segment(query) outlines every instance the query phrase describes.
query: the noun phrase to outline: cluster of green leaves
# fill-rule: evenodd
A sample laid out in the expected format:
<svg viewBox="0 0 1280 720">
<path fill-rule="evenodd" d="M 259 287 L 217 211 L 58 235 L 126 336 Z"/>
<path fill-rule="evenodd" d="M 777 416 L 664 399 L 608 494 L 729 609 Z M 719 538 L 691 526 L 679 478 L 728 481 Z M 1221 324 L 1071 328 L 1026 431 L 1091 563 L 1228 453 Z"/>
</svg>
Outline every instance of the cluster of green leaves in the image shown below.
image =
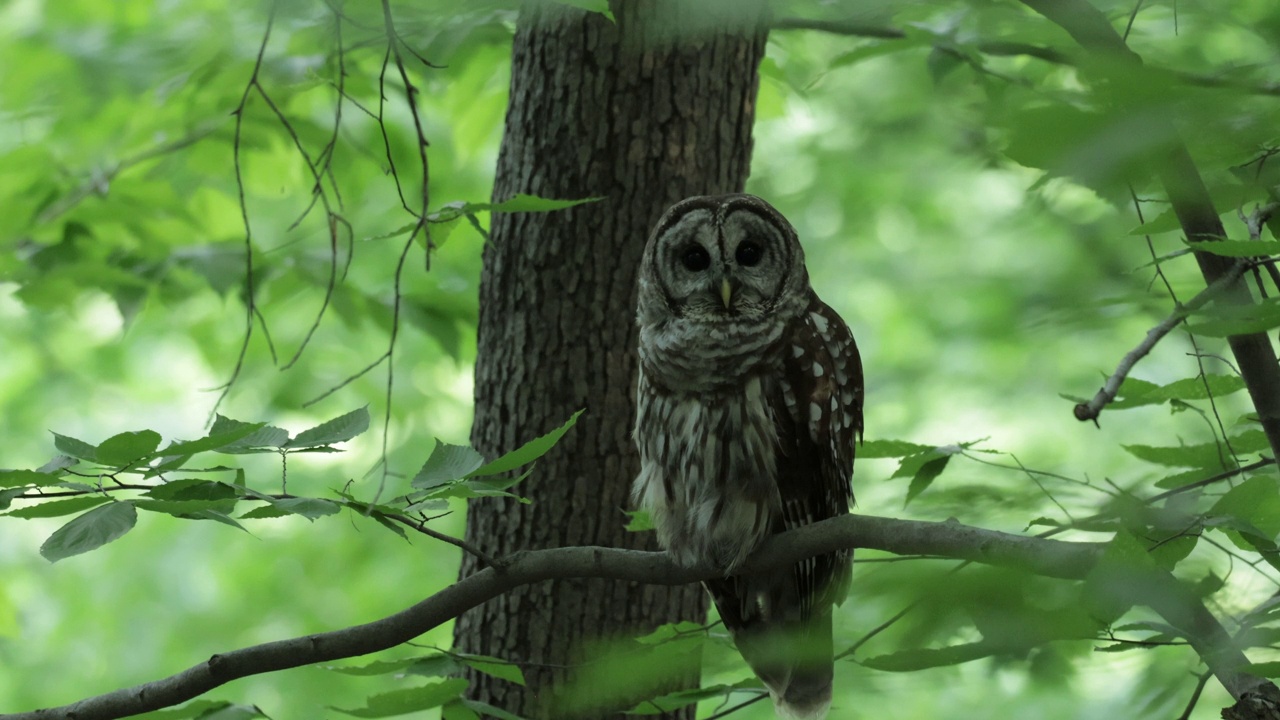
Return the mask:
<svg viewBox="0 0 1280 720">
<path fill-rule="evenodd" d="M 39 550 L 50 563 L 90 551 L 124 535 L 135 526 L 138 510 L 160 513 L 183 519 L 216 521 L 244 530 L 240 521 L 297 515 L 312 520 L 349 508 L 376 521 L 404 538 L 407 534 L 401 524 L 426 523 L 424 512 L 447 510 L 446 498 L 469 498 L 499 495 L 518 497 L 506 491 L 533 473 L 533 466 L 577 421 L 581 410 L 560 427 L 488 463 L 472 448 L 439 442 L 412 482 L 413 491 L 385 503 L 359 501 L 345 490 L 335 490 L 336 498 L 302 497 L 288 494 L 284 476 L 279 494 L 269 494 L 249 487 L 244 470 L 223 465 L 195 468 L 186 465 L 202 452 L 230 455 L 277 453 L 285 463 L 291 454 L 339 452 L 333 445 L 351 440 L 369 429 L 368 408 L 357 409 L 291 436 L 287 430 L 264 423 L 245 423 L 218 415 L 207 437 L 191 441 L 175 441 L 160 449 L 161 435 L 153 430 L 122 432 L 96 445 L 55 433 L 55 446 L 61 453 L 36 470 L 0 470 L 0 509 L 6 509 L 15 501 L 38 501 L 2 514 L 16 519 L 53 518 L 81 513 L 53 533 Z M 262 503 L 249 511 L 233 516 L 237 504 L 245 501 Z M 175 475 L 213 475 L 231 473 L 229 481 Z M 500 477 L 527 466 L 522 474 Z M 137 482 L 122 481 L 135 476 Z"/>
</svg>

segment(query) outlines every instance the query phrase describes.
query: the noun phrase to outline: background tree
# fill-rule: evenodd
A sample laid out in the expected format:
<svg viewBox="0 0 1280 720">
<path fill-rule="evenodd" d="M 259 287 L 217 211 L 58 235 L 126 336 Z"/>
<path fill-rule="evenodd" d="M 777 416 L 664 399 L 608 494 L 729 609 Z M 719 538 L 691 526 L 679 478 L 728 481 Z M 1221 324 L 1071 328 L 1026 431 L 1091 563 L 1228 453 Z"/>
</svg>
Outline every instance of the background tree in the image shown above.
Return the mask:
<svg viewBox="0 0 1280 720">
<path fill-rule="evenodd" d="M 528 421 L 478 416 L 476 442 L 494 464 L 462 445 L 475 397 L 497 376 L 473 375 L 483 234 L 495 232 L 489 258 L 514 253 L 516 281 L 536 283 L 532 253 L 566 253 L 557 230 L 655 213 L 664 199 L 628 195 L 634 207 L 577 175 L 587 144 L 545 159 L 574 170 L 563 177 L 507 154 L 515 180 L 494 179 L 518 14 L 506 4 L 286 2 L 258 5 L 13 2 L 0 9 L 0 248 L 4 467 L 0 591 L 0 711 L 47 707 L 165 676 L 220 653 L 178 680 L 309 665 L 241 680 L 174 714 L 311 718 L 324 714 L 501 715 L 476 697 L 512 704 L 509 681 L 542 682 L 563 656 L 579 681 L 560 695 L 614 685 L 637 712 L 698 704 L 699 716 L 770 717 L 748 672 L 714 625 L 666 625 L 648 637 L 534 657 L 476 657 L 453 649 L 448 618 L 534 580 L 598 577 L 657 584 L 694 580 L 643 554 L 550 551 L 457 581 L 463 553 L 499 554 L 517 545 L 460 542 L 468 498 L 562 490 L 568 452 L 624 445 L 584 393 L 547 374 L 542 396 L 514 382 L 506 392 L 549 406 Z M 837 617 L 837 716 L 871 707 L 885 717 L 1216 716 L 1223 707 L 1274 691 L 1274 549 L 1280 505 L 1272 444 L 1274 361 L 1265 357 L 1275 327 L 1272 219 L 1278 10 L 1266 0 L 1205 4 L 1062 2 L 776 6 L 754 109 L 751 191 L 766 196 L 798 225 L 818 291 L 854 326 L 868 367 L 867 438 L 855 477 L 860 512 L 873 516 L 794 537 L 759 562 L 842 543 L 860 546 L 852 599 Z M 629 658 L 672 664 L 702 654 L 702 690 L 639 701 Z M 624 5 L 608 20 L 566 9 L 587 39 L 607 39 L 650 5 Z M 607 198 L 556 212 L 548 202 L 479 203 L 476 198 L 566 188 L 560 199 Z M 572 411 L 586 407 L 557 452 L 514 486 L 504 474 L 549 448 Z M 525 306 L 481 326 L 535 327 L 538 309 Z M 536 225 L 549 234 L 545 247 L 500 233 Z M 1242 308 L 1243 288 L 1213 279 L 1241 274 L 1260 303 Z M 989 534 L 967 526 L 1054 536 L 1055 542 Z M 606 507 L 596 530 L 612 534 L 625 519 Z M 180 456 L 163 454 L 172 438 L 201 438 Z M 208 421 L 211 411 L 282 428 Z M 629 304 L 612 293 L 624 311 L 610 329 L 630 333 Z M 584 54 L 583 78 L 607 66 Z"/>
</svg>

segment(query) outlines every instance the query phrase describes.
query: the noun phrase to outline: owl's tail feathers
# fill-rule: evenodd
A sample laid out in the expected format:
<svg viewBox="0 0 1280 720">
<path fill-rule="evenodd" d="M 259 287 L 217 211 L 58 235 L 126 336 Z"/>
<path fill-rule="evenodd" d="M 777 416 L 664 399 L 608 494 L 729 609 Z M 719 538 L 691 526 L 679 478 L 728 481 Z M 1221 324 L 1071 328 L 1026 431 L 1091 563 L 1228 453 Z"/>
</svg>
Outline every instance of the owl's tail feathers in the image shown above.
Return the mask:
<svg viewBox="0 0 1280 720">
<path fill-rule="evenodd" d="M 821 720 L 826 717 L 832 699 L 833 655 L 831 613 L 827 611 L 815 615 L 803 623 L 787 623 L 782 627 L 754 627 L 737 635 L 736 639 L 740 652 L 768 688 L 773 699 L 777 715 L 785 720 Z"/>
</svg>

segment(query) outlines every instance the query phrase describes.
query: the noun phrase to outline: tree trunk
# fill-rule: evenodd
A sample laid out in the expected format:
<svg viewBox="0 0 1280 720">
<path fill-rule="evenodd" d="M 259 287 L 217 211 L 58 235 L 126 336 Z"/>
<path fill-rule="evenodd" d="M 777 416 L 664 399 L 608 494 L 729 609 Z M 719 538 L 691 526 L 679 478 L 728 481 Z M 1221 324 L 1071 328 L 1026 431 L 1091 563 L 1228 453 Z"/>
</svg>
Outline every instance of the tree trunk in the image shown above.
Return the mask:
<svg viewBox="0 0 1280 720">
<path fill-rule="evenodd" d="M 635 273 L 650 227 L 667 206 L 688 195 L 741 191 L 748 175 L 758 67 L 765 45 L 764 7 L 734 2 L 731 17 L 709 18 L 700 3 L 663 0 L 614 2 L 615 23 L 602 15 L 553 4 L 532 3 L 523 9 L 514 39 L 511 90 L 493 197 L 499 201 L 520 193 L 552 198 L 603 197 L 602 201 L 550 213 L 496 214 L 484 254 L 472 442 L 491 458 L 563 423 L 576 409 L 587 409 L 577 425 L 516 491 L 534 501 L 526 505 L 504 498 L 471 502 L 466 538 L 493 556 L 524 549 L 585 545 L 654 549 L 652 534 L 623 531 L 631 484 L 638 467 L 632 439 L 635 375 Z M 523 662 L 528 689 L 483 675 L 473 676 L 472 697 L 529 717 L 564 717 L 554 706 L 555 687 L 592 639 L 638 635 L 666 622 L 703 619 L 706 599 L 698 586 L 668 588 L 597 580 L 556 582 L 522 588 L 461 617 L 454 630 L 457 649 Z M 687 687 L 697 682 L 696 657 L 668 683 Z M 468 555 L 460 571 L 463 577 L 478 570 L 478 561 Z"/>
</svg>

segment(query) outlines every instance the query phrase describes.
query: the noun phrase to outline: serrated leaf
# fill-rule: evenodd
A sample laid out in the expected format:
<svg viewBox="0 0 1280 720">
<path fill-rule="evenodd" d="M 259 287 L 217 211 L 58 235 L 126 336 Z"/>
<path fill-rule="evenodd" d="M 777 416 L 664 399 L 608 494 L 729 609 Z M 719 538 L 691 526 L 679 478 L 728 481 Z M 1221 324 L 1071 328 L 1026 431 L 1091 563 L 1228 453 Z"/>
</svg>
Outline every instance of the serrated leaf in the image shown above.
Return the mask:
<svg viewBox="0 0 1280 720">
<path fill-rule="evenodd" d="M 327 499 L 318 498 L 296 497 L 294 498 L 272 498 L 267 501 L 274 507 L 286 513 L 300 515 L 313 521 L 317 518 L 335 514 L 341 510 L 339 504 Z"/>
<path fill-rule="evenodd" d="M 518 212 L 546 212 L 564 209 L 587 203 L 596 202 L 605 199 L 601 197 L 590 197 L 579 199 L 552 199 L 517 193 L 510 199 L 494 204 L 471 204 L 465 211 L 473 213 L 478 211 L 503 212 L 511 213 Z"/>
<path fill-rule="evenodd" d="M 188 456 L 201 452 L 214 451 L 236 443 L 250 436 L 261 428 L 265 427 L 267 423 L 242 423 L 221 432 L 212 431 L 206 437 L 192 441 L 174 442 L 165 448 L 154 453 L 152 457 L 165 457 Z"/>
<path fill-rule="evenodd" d="M 1280 241 L 1244 240 L 1236 240 L 1225 239 L 1210 241 L 1192 241 L 1185 244 L 1194 251 L 1208 253 L 1220 256 L 1239 258 L 1259 256 L 1268 256 L 1280 254 Z"/>
<path fill-rule="evenodd" d="M 411 482 L 413 487 L 428 489 L 463 478 L 484 465 L 484 458 L 471 447 L 448 444 L 437 439 L 431 455 Z"/>
<path fill-rule="evenodd" d="M 25 494 L 27 488 L 23 487 L 0 490 L 0 511 L 7 510 L 10 506 L 13 500 Z"/>
<path fill-rule="evenodd" d="M 468 474 L 468 477 L 477 477 L 507 472 L 523 466 L 541 457 L 552 448 L 575 423 L 584 411 L 579 409 L 563 425 L 544 435 L 530 441 L 513 451 L 506 454 Z"/>
<path fill-rule="evenodd" d="M 96 459 L 99 464 L 110 466 L 123 466 L 134 463 L 147 457 L 158 447 L 161 440 L 159 433 L 151 430 L 124 432 L 111 437 L 101 443 L 96 450 Z"/>
<path fill-rule="evenodd" d="M 1206 514 L 1212 518 L 1233 518 L 1248 525 L 1231 525 L 1220 522 L 1210 522 L 1214 526 L 1225 526 L 1247 534 L 1260 533 L 1260 539 L 1272 541 L 1280 534 L 1280 492 L 1275 475 L 1265 475 L 1249 478 L 1224 494 Z"/>
<path fill-rule="evenodd" d="M 43 486 L 55 484 L 60 481 L 58 476 L 32 470 L 0 470 L 0 488 L 6 488 L 28 486 Z"/>
<path fill-rule="evenodd" d="M 368 430 L 370 420 L 367 405 L 302 432 L 284 445 L 286 449 L 307 448 L 315 448 L 349 440 Z"/>
<path fill-rule="evenodd" d="M 364 708 L 350 709 L 330 708 L 339 712 L 356 717 L 365 718 L 374 718 L 387 717 L 425 710 L 438 707 L 459 697 L 469 684 L 465 679 L 450 679 L 418 687 L 384 693 L 368 697 Z"/>
<path fill-rule="evenodd" d="M 40 548 L 40 554 L 51 563 L 93 550 L 122 536 L 135 526 L 137 516 L 135 507 L 129 502 L 113 502 L 91 510 L 75 518 L 52 534 Z"/>
<path fill-rule="evenodd" d="M 425 676 L 445 676 L 458 671 L 458 664 L 449 656 L 443 653 L 388 661 L 377 661 L 357 666 L 328 666 L 326 669 L 348 675 L 359 676 L 371 676 L 395 673 Z"/>
<path fill-rule="evenodd" d="M 904 508 L 917 496 L 930 486 L 935 479 L 940 475 L 947 465 L 951 456 L 945 455 L 925 462 L 918 470 L 911 480 L 904 503 Z"/>
<path fill-rule="evenodd" d="M 441 720 L 482 720 L 481 716 L 477 712 L 466 705 L 459 699 L 444 705 L 441 710 Z"/>
<path fill-rule="evenodd" d="M 616 22 L 607 0 L 556 0 L 557 3 L 573 6 L 591 12 L 597 13 L 602 15 L 612 22 Z"/>
<path fill-rule="evenodd" d="M 857 459 L 890 458 L 900 458 L 933 450 L 932 446 L 896 440 L 872 440 L 863 443 L 857 447 L 856 453 Z"/>
<path fill-rule="evenodd" d="M 289 512 L 270 504 L 266 504 L 241 514 L 238 519 L 272 519 L 289 516 Z"/>
<path fill-rule="evenodd" d="M 148 497 L 159 500 L 227 500 L 238 496 L 236 489 L 231 486 L 221 482 L 194 478 L 175 480 L 155 487 L 145 492 Z"/>
<path fill-rule="evenodd" d="M 258 429 L 237 441 L 218 449 L 218 453 L 241 454 L 258 451 L 257 448 L 279 448 L 289 441 L 289 434 L 284 429 L 269 425 L 263 425 L 259 423 L 245 423 L 218 414 L 210 431 L 210 436 L 231 432 L 250 425 L 258 425 Z"/>
<path fill-rule="evenodd" d="M 955 665 L 991 656 L 999 651 L 998 647 L 987 641 L 980 641 L 972 643 L 950 646 L 942 648 L 908 649 L 866 659 L 859 663 L 873 669 L 890 672 L 909 672 L 929 668 Z"/>
<path fill-rule="evenodd" d="M 37 472 L 52 474 L 56 474 L 61 470 L 75 466 L 80 462 L 77 459 L 68 455 L 64 455 L 60 454 L 55 456 L 49 461 L 37 469 Z"/>
<path fill-rule="evenodd" d="M 500 679 L 523 686 L 525 681 L 522 671 L 516 664 L 496 658 L 480 655 L 476 655 L 455 653 L 453 657 L 475 670 Z"/>
<path fill-rule="evenodd" d="M 1214 443 L 1195 444 L 1172 447 L 1158 447 L 1142 445 L 1121 445 L 1124 449 L 1136 458 L 1155 464 L 1176 467 L 1190 467 L 1224 469 L 1223 462 L 1231 462 L 1225 446 L 1221 447 Z M 1231 438 L 1231 445 L 1237 454 L 1249 454 L 1263 451 L 1270 447 L 1265 434 L 1260 430 L 1250 430 Z"/>
<path fill-rule="evenodd" d="M 15 510 L 7 513 L 8 516 L 26 519 L 59 517 L 80 512 L 97 506 L 110 501 L 109 498 L 99 495 L 94 495 L 44 502 Z"/>
<path fill-rule="evenodd" d="M 1280 298 L 1269 298 L 1254 304 L 1240 305 L 1214 303 L 1192 315 L 1196 322 L 1189 322 L 1187 329 L 1191 332 L 1214 337 L 1224 337 L 1265 332 L 1280 326 Z"/>
<path fill-rule="evenodd" d="M 225 514 L 234 510 L 235 500 L 157 500 L 141 498 L 129 501 L 139 509 L 170 515 L 176 517 L 190 519 L 203 511 L 214 510 Z"/>
<path fill-rule="evenodd" d="M 1119 399 L 1108 405 L 1108 409 L 1123 409 L 1151 405 L 1175 399 L 1185 401 L 1206 399 L 1212 395 L 1215 398 L 1243 390 L 1245 386 L 1243 379 L 1234 375 L 1209 375 L 1204 377 L 1185 378 L 1162 386 L 1127 378 L 1119 389 Z"/>
<path fill-rule="evenodd" d="M 55 448 L 67 455 L 82 460 L 90 462 L 97 462 L 97 449 L 96 447 L 78 439 L 56 433 L 53 433 L 55 439 L 54 442 Z"/>
<path fill-rule="evenodd" d="M 1148 235 L 1181 230 L 1181 224 L 1175 212 L 1172 209 L 1164 211 L 1151 220 L 1130 230 L 1128 234 L 1133 235 Z"/>
<path fill-rule="evenodd" d="M 411 232 L 418 227 L 418 222 L 414 221 L 403 225 L 385 233 L 364 238 L 364 241 L 374 241 L 394 238 Z"/>
</svg>

